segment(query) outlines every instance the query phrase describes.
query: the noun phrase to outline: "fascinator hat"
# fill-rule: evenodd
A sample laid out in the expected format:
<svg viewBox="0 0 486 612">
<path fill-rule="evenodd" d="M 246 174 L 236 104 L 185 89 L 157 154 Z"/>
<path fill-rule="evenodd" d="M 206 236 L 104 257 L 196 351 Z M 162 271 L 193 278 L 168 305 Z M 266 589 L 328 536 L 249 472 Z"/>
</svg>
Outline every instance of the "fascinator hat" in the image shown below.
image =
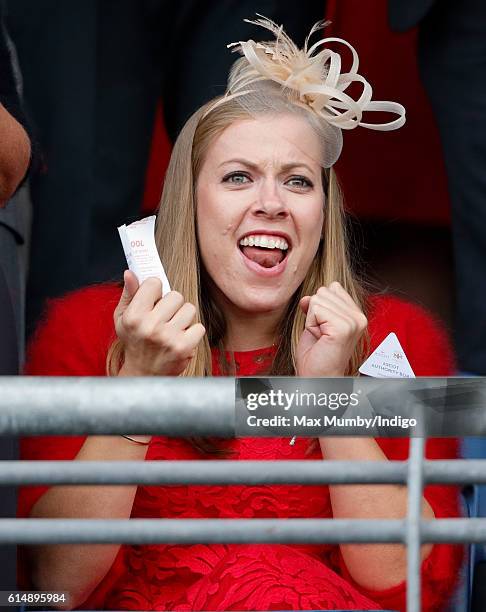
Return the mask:
<svg viewBox="0 0 486 612">
<path fill-rule="evenodd" d="M 235 100 L 251 115 L 273 112 L 299 112 L 306 117 L 317 132 L 323 144 L 321 166 L 330 168 L 338 159 L 342 149 L 342 130 L 350 130 L 359 126 L 373 130 L 388 131 L 397 129 L 405 123 L 405 108 L 399 103 L 388 101 L 372 101 L 372 87 L 364 77 L 358 73 L 359 59 L 356 51 L 346 40 L 333 37 L 320 39 L 310 46 L 310 37 L 330 23 L 321 21 L 313 26 L 306 39 L 303 49 L 299 49 L 283 29 L 271 20 L 259 15 L 259 19 L 245 21 L 269 30 L 276 39 L 269 42 L 241 41 L 232 43 L 227 46 L 242 55 L 234 64 L 230 72 L 226 93 L 208 111 L 230 100 Z M 368 123 L 363 121 L 363 113 L 370 111 L 394 113 L 398 117 L 386 123 Z M 347 72 L 343 72 L 341 55 L 327 47 L 330 43 L 345 45 L 352 55 L 352 64 Z M 354 83 L 359 83 L 362 90 L 357 100 L 345 92 Z"/>
</svg>

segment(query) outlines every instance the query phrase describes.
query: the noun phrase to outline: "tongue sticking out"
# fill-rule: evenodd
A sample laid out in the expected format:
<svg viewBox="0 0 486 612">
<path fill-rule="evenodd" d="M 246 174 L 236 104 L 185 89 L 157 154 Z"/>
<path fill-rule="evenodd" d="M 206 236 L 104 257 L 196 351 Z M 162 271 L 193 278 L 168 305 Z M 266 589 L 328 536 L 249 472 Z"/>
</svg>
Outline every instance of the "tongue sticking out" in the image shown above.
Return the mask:
<svg viewBox="0 0 486 612">
<path fill-rule="evenodd" d="M 275 266 L 281 262 L 284 259 L 285 255 L 283 251 L 279 249 L 271 249 L 256 247 L 244 246 L 242 249 L 243 254 L 249 259 L 266 268 L 270 268 Z"/>
</svg>

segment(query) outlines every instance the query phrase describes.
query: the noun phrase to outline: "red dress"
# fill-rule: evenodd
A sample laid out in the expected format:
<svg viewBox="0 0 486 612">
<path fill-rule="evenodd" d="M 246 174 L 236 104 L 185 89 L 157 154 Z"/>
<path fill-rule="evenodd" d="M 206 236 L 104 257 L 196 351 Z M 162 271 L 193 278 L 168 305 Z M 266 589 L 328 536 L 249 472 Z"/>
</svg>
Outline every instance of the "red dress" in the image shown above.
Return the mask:
<svg viewBox="0 0 486 612">
<path fill-rule="evenodd" d="M 337 545 L 200 545 L 166 545 L 122 546 L 110 570 L 81 608 L 119 610 L 268 610 L 405 609 L 405 583 L 380 591 L 368 590 L 355 583 L 348 573 Z M 332 514 L 328 487 L 303 485 L 231 486 L 139 486 L 130 516 L 140 518 L 307 518 L 331 518 Z M 107 349 L 114 337 L 112 314 L 121 293 L 117 285 L 102 285 L 81 290 L 51 303 L 47 317 L 31 343 L 26 373 L 37 375 L 104 376 Z M 420 309 L 393 298 L 377 297 L 371 299 L 370 324 L 372 351 L 391 330 L 396 333 L 417 375 L 448 375 L 453 365 L 447 339 L 433 320 Z M 442 610 L 454 588 L 463 552 L 460 546 L 435 545 L 422 567 L 423 611 Z M 306 460 L 323 458 L 317 444 L 311 454 L 305 454 L 310 440 L 301 438 L 291 447 L 288 439 L 247 438 L 222 441 L 221 445 L 235 451 L 228 460 L 258 459 L 263 460 Z M 21 459 L 74 459 L 85 437 L 27 437 L 21 441 Z M 213 459 L 201 455 L 184 439 L 153 437 L 147 453 L 148 460 Z M 424 493 L 438 518 L 459 516 L 457 487 L 429 486 Z M 272 348 L 234 354 L 239 375 L 263 374 L 271 360 Z M 458 455 L 456 441 L 448 439 L 430 439 L 427 446 L 427 456 L 431 458 L 452 458 Z M 21 487 L 18 514 L 24 518 L 48 487 Z M 389 459 L 406 459 L 408 452 L 408 439 L 377 439 Z M 218 374 L 217 361 L 213 353 L 213 371 Z"/>
</svg>

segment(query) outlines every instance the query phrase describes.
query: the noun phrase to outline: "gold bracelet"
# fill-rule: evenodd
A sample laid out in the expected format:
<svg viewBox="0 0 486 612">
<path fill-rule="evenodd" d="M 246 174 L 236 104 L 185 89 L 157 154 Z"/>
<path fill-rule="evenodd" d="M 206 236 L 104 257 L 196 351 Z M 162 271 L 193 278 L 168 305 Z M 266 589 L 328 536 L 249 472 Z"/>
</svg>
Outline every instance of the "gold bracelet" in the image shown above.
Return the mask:
<svg viewBox="0 0 486 612">
<path fill-rule="evenodd" d="M 145 442 L 137 440 L 127 435 L 125 435 L 121 434 L 121 436 L 130 441 L 137 444 L 147 446 L 150 444 L 150 440 L 149 442 Z"/>
</svg>

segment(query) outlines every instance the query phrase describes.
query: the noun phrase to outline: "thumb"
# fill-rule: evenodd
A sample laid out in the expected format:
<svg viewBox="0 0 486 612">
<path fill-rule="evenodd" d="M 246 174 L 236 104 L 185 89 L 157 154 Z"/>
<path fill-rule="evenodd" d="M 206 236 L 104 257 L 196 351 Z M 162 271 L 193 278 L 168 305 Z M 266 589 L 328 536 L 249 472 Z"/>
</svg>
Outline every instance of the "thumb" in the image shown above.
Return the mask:
<svg viewBox="0 0 486 612">
<path fill-rule="evenodd" d="M 117 309 L 121 315 L 130 303 L 138 289 L 139 285 L 138 281 L 135 275 L 129 270 L 124 270 L 124 286 L 123 290 Z"/>
<path fill-rule="evenodd" d="M 321 336 L 318 326 L 314 325 L 314 317 L 309 318 L 309 314 L 308 314 L 311 296 L 305 296 L 300 300 L 299 304 L 303 312 L 307 315 L 306 324 L 303 335 L 306 336 L 306 332 L 312 335 L 315 339 L 319 340 Z"/>
<path fill-rule="evenodd" d="M 311 296 L 305 296 L 300 300 L 299 304 L 304 313 L 307 314 L 308 309 L 309 307 Z"/>
</svg>

